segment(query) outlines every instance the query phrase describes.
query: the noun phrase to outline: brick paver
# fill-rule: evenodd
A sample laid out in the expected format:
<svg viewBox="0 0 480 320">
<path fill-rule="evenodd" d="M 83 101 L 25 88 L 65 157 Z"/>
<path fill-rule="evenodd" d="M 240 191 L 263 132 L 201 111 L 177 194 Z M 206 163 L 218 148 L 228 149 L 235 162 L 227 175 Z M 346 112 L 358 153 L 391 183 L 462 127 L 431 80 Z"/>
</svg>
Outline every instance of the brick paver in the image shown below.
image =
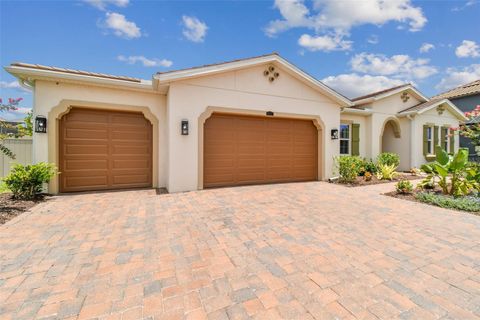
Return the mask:
<svg viewBox="0 0 480 320">
<path fill-rule="evenodd" d="M 0 319 L 248 319 L 480 319 L 480 217 L 379 195 L 382 190 L 393 189 L 393 185 L 352 188 L 317 182 L 218 189 L 158 196 L 154 190 L 148 190 L 70 195 L 57 197 L 0 227 Z"/>
</svg>

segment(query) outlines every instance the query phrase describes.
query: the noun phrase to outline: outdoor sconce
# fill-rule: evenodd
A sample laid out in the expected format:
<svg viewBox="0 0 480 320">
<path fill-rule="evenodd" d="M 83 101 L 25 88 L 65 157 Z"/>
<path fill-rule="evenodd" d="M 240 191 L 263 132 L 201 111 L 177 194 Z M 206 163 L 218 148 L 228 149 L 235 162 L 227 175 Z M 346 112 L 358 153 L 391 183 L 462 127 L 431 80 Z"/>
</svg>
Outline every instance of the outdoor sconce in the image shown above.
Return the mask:
<svg viewBox="0 0 480 320">
<path fill-rule="evenodd" d="M 36 116 L 35 121 L 35 132 L 38 133 L 46 133 L 47 131 L 47 121 L 46 117 L 42 116 Z"/>
<path fill-rule="evenodd" d="M 181 123 L 181 135 L 188 135 L 189 133 L 189 129 L 188 120 L 182 120 Z"/>
<path fill-rule="evenodd" d="M 274 112 L 272 111 L 267 111 L 266 114 L 266 116 L 274 116 Z"/>
<path fill-rule="evenodd" d="M 331 139 L 334 140 L 338 139 L 339 138 L 338 135 L 338 129 L 332 129 L 331 132 Z"/>
</svg>

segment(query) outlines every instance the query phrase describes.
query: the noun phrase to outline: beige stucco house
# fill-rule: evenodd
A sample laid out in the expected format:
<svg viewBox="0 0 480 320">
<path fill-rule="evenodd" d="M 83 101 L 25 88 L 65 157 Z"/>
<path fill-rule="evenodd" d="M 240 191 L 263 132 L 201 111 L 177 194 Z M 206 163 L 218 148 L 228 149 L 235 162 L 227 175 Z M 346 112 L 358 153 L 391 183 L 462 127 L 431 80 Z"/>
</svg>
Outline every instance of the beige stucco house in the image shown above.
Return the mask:
<svg viewBox="0 0 480 320">
<path fill-rule="evenodd" d="M 34 118 L 46 118 L 47 133 L 34 132 L 34 162 L 49 161 L 57 164 L 61 173 L 49 186 L 51 193 L 141 187 L 165 187 L 171 192 L 195 190 L 211 187 L 280 182 L 324 180 L 334 175 L 334 157 L 340 154 L 354 154 L 373 159 L 382 151 L 397 152 L 401 158 L 400 170 L 416 167 L 429 160 L 434 151 L 434 144 L 442 144 L 452 151 L 458 148 L 458 137 L 448 138 L 447 129 L 465 120 L 463 114 L 447 100 L 432 102 L 409 84 L 351 100 L 341 95 L 276 54 L 156 74 L 149 80 L 20 63 L 14 63 L 4 69 L 18 78 L 21 84 L 34 88 Z"/>
</svg>

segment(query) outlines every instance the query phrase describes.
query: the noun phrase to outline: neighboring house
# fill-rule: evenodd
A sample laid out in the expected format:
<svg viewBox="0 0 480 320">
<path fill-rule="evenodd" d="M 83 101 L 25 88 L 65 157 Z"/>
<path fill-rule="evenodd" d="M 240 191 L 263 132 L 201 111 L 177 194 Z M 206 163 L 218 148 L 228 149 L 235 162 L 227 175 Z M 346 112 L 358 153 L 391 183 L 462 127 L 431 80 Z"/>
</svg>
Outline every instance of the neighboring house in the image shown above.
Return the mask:
<svg viewBox="0 0 480 320">
<path fill-rule="evenodd" d="M 432 97 L 432 99 L 448 99 L 459 109 L 464 112 L 470 112 L 474 110 L 477 105 L 480 105 L 480 79 L 475 81 L 474 81 L 447 91 L 436 96 Z M 469 139 L 465 137 L 460 137 L 460 146 L 462 147 L 469 148 L 469 152 L 471 156 L 476 155 L 474 148 Z M 469 123 L 476 123 L 480 122 L 480 119 L 476 119 L 472 119 L 474 120 Z"/>
<path fill-rule="evenodd" d="M 0 125 L 0 134 L 6 135 L 6 134 L 10 135 L 14 135 L 18 134 L 18 125 L 22 124 L 24 122 L 20 120 L 9 120 L 1 119 L 0 117 L 0 123 L 1 121 L 2 125 Z"/>
<path fill-rule="evenodd" d="M 61 173 L 49 186 L 51 193 L 138 187 L 165 187 L 171 192 L 195 190 L 210 187 L 281 182 L 324 180 L 334 176 L 334 157 L 340 154 L 356 154 L 373 159 L 382 151 L 398 152 L 402 158 L 401 169 L 422 165 L 434 152 L 433 145 L 443 143 L 452 151 L 458 148 L 458 139 L 443 139 L 444 129 L 465 120 L 463 114 L 447 100 L 431 103 L 412 86 L 407 85 L 351 101 L 328 87 L 276 54 L 181 70 L 155 74 L 151 81 L 66 69 L 19 63 L 8 66 L 6 70 L 34 90 L 34 116 L 46 116 L 48 133 L 34 133 L 34 162 L 45 161 L 56 163 Z M 333 136 L 340 128 L 340 140 Z"/>
</svg>

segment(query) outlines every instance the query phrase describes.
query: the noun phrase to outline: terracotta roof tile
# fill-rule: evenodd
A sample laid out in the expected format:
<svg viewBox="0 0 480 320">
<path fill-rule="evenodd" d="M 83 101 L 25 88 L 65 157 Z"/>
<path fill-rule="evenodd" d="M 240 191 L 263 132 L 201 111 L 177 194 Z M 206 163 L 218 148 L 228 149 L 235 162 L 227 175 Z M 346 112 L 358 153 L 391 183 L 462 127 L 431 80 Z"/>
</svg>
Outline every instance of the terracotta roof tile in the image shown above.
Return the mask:
<svg viewBox="0 0 480 320">
<path fill-rule="evenodd" d="M 48 66 L 36 64 L 33 64 L 17 62 L 18 63 L 12 63 L 11 66 L 23 67 L 26 68 L 51 71 L 73 74 L 89 76 L 103 78 L 118 80 L 134 82 L 140 83 L 141 79 L 123 76 L 118 76 L 100 73 L 91 72 L 79 70 L 62 68 L 58 67 Z"/>
<path fill-rule="evenodd" d="M 429 107 L 434 104 L 444 99 L 432 99 L 432 100 L 425 102 L 423 102 L 408 108 L 403 110 L 399 112 L 398 113 L 417 112 Z"/>
<path fill-rule="evenodd" d="M 467 96 L 476 94 L 480 94 L 480 79 L 452 89 L 448 91 L 435 96 L 432 98 L 446 98 L 450 99 L 451 98 L 455 98 L 463 96 Z"/>
<path fill-rule="evenodd" d="M 161 72 L 157 72 L 156 74 L 160 75 L 165 74 L 182 71 L 199 69 L 202 68 L 220 65 L 242 61 L 248 60 L 265 57 L 273 55 L 280 55 L 276 52 L 272 52 L 272 53 L 256 56 L 245 58 L 238 59 L 220 62 L 209 64 L 180 69 L 172 70 Z"/>
<path fill-rule="evenodd" d="M 352 101 L 356 101 L 368 98 L 377 96 L 388 92 L 393 91 L 397 89 L 411 85 L 410 83 L 406 83 L 401 85 L 385 89 L 375 92 L 365 95 L 361 96 L 351 99 Z"/>
</svg>

